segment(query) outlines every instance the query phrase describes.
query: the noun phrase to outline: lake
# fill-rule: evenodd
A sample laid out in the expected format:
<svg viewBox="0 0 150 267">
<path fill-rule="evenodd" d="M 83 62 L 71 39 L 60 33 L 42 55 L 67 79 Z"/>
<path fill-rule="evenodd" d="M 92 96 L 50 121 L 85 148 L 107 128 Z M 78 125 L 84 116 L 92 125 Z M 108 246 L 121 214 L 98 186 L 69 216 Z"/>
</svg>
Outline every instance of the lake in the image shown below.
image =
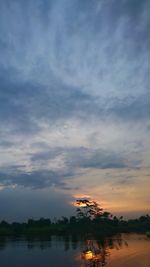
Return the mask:
<svg viewBox="0 0 150 267">
<path fill-rule="evenodd" d="M 103 266 L 112 267 L 150 267 L 150 239 L 143 235 L 137 234 L 120 234 L 122 235 L 117 235 L 111 238 L 103 238 L 94 239 L 90 236 L 80 238 L 76 236 L 72 237 L 50 237 L 46 239 L 36 239 L 30 238 L 26 239 L 16 238 L 10 239 L 0 238 L 0 267 L 52 267 L 99 267 Z"/>
</svg>

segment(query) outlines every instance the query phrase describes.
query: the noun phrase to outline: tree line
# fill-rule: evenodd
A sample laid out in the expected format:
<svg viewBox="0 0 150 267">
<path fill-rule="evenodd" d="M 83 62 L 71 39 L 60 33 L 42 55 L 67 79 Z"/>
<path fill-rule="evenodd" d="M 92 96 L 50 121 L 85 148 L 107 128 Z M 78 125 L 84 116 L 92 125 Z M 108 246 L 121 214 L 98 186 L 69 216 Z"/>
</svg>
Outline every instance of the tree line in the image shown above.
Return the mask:
<svg viewBox="0 0 150 267">
<path fill-rule="evenodd" d="M 76 216 L 65 217 L 65 215 L 59 219 L 51 220 L 50 218 L 30 219 L 26 222 L 20 223 L 17 222 L 9 223 L 3 220 L 0 223 L 0 236 L 11 235 L 43 235 L 52 234 L 50 235 L 57 234 L 77 234 L 92 233 L 97 234 L 97 233 L 105 235 L 110 235 L 115 233 L 128 232 L 145 232 L 150 231 L 150 216 L 147 214 L 136 219 L 132 219 L 126 220 L 121 215 L 120 217 L 114 216 L 109 212 L 104 211 L 97 202 L 91 200 L 85 199 L 77 199 L 76 202 L 77 209 L 76 210 Z"/>
</svg>

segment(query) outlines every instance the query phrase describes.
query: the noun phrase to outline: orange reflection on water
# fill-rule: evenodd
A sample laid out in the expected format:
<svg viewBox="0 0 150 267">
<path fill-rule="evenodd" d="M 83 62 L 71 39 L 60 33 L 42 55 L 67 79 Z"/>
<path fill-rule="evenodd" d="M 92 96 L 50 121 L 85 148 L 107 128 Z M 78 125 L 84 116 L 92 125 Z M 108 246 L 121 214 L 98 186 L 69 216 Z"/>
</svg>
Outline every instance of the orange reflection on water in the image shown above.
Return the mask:
<svg viewBox="0 0 150 267">
<path fill-rule="evenodd" d="M 121 248 L 123 249 L 115 250 L 115 249 L 111 251 L 110 264 L 109 262 L 108 267 L 117 267 L 119 262 L 119 267 L 150 267 L 150 239 L 147 238 L 143 235 L 131 234 L 133 235 L 123 235 L 123 238 L 125 238 L 128 244 L 128 246 Z"/>
<path fill-rule="evenodd" d="M 108 255 L 107 245 L 103 244 L 103 247 L 98 241 L 94 240 L 86 240 L 85 242 L 85 246 L 81 254 L 81 258 L 83 261 L 83 265 L 80 266 L 86 266 L 93 267 L 93 266 L 97 267 L 106 265 L 106 258 Z"/>
<path fill-rule="evenodd" d="M 80 267 L 99 267 L 103 266 L 112 267 L 150 267 L 150 240 L 143 235 L 131 234 L 125 234 L 111 239 L 107 239 L 102 241 L 90 240 L 86 240 L 84 247 L 81 253 L 77 258 L 81 263 Z"/>
<path fill-rule="evenodd" d="M 87 251 L 81 254 L 81 257 L 86 260 L 93 260 L 95 258 L 95 254 L 91 251 L 89 251 L 91 250 Z"/>
</svg>

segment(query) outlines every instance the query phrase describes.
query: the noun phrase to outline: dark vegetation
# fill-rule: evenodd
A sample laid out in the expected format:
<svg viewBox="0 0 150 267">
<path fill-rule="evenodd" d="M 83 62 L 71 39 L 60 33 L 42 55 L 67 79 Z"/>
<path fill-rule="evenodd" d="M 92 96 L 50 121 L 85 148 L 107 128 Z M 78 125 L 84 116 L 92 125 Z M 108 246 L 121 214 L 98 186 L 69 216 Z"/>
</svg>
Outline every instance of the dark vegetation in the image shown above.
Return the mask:
<svg viewBox="0 0 150 267">
<path fill-rule="evenodd" d="M 150 231 L 146 232 L 147 237 L 149 237 L 150 239 Z"/>
<path fill-rule="evenodd" d="M 96 202 L 85 199 L 80 199 L 76 201 L 77 212 L 76 216 L 72 216 L 68 218 L 67 217 L 63 217 L 60 219 L 53 221 L 49 219 L 41 218 L 38 220 L 33 219 L 29 219 L 26 223 L 20 223 L 16 222 L 10 223 L 3 221 L 0 222 L 0 236 L 22 236 L 20 235 L 29 236 L 36 236 L 59 235 L 69 235 L 67 234 L 76 235 L 76 234 L 81 235 L 86 233 L 90 233 L 96 235 L 111 235 L 117 233 L 126 232 L 124 233 L 133 232 L 146 232 L 150 231 L 150 217 L 148 214 L 144 216 L 139 217 L 138 219 L 134 219 L 124 220 L 122 216 L 118 218 L 110 213 L 105 211 L 101 208 L 99 206 Z"/>
</svg>

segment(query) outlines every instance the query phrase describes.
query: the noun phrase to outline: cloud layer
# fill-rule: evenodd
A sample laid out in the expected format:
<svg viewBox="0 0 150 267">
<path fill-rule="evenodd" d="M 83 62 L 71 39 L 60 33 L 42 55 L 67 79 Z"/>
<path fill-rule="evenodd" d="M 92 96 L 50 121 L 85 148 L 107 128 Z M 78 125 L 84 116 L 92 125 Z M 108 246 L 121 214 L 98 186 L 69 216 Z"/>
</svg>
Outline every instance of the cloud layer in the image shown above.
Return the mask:
<svg viewBox="0 0 150 267">
<path fill-rule="evenodd" d="M 137 0 L 106 1 L 102 0 L 71 1 L 65 0 L 50 1 L 44 0 L 19 1 L 1 0 L 0 5 L 0 140 L 0 189 L 21 186 L 31 189 L 56 188 L 66 191 L 68 195 L 80 190 L 84 191 L 83 186 L 84 176 L 87 176 L 87 185 L 91 183 L 89 173 L 96 172 L 95 180 L 97 185 L 105 183 L 108 171 L 116 172 L 109 179 L 113 182 L 116 176 L 115 184 L 133 184 L 135 175 L 129 175 L 128 171 L 140 171 L 135 174 L 143 179 L 144 175 L 149 175 L 150 157 L 150 140 L 149 136 L 150 128 L 150 93 L 149 89 L 150 79 L 150 54 L 149 50 L 150 38 L 149 30 L 150 26 L 150 2 Z M 119 177 L 121 170 L 123 176 Z"/>
</svg>

